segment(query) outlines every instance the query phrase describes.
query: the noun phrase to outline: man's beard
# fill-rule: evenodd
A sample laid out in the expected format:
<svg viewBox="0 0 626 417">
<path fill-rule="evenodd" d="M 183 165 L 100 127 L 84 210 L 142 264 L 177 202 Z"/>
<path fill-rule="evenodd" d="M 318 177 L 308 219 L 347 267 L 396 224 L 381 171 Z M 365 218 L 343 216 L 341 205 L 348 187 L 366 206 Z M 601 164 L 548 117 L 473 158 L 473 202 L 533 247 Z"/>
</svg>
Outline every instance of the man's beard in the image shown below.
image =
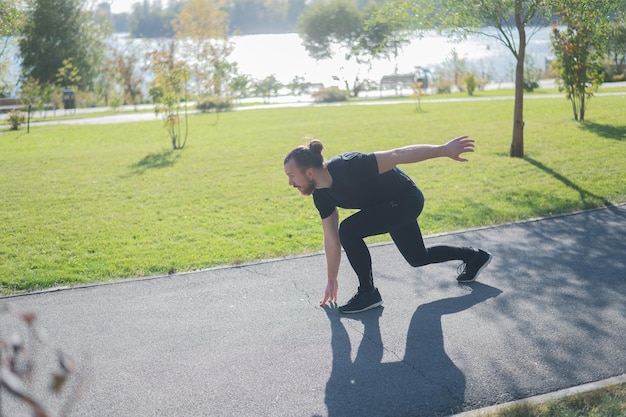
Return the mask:
<svg viewBox="0 0 626 417">
<path fill-rule="evenodd" d="M 306 196 L 310 195 L 315 191 L 316 187 L 316 183 L 314 179 L 310 179 L 308 184 L 306 187 L 300 188 L 300 190 L 301 194 Z"/>
</svg>

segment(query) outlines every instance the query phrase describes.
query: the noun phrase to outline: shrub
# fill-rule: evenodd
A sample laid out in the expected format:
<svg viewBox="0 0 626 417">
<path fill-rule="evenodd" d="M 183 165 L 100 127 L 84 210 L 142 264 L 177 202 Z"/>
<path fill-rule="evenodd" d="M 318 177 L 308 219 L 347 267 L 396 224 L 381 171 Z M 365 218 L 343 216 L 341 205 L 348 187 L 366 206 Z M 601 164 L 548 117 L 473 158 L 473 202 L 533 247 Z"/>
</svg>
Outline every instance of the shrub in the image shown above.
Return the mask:
<svg viewBox="0 0 626 417">
<path fill-rule="evenodd" d="M 529 92 L 533 92 L 537 87 L 538 89 L 539 85 L 537 81 L 529 81 L 525 79 L 524 78 L 523 87 L 524 91 Z"/>
<path fill-rule="evenodd" d="M 10 125 L 10 130 L 18 130 L 20 127 L 25 121 L 26 120 L 24 115 L 21 111 L 17 110 L 12 110 L 9 114 L 8 121 L 9 127 Z"/>
<path fill-rule="evenodd" d="M 453 85 L 452 81 L 446 80 L 433 80 L 433 85 L 435 89 L 436 94 L 442 94 L 451 93 Z"/>
<path fill-rule="evenodd" d="M 232 109 L 232 102 L 230 98 L 210 97 L 199 100 L 197 104 L 197 109 L 203 112 L 212 112 L 210 111 L 221 112 L 228 111 Z"/>
<path fill-rule="evenodd" d="M 323 88 L 311 94 L 316 102 L 335 102 L 346 101 L 349 96 L 349 92 L 342 90 L 335 86 L 332 87 Z"/>
<path fill-rule="evenodd" d="M 467 92 L 469 96 L 473 96 L 474 92 L 478 86 L 478 82 L 474 73 L 472 72 L 470 73 L 466 73 L 463 79 L 464 82 L 466 87 Z"/>
</svg>

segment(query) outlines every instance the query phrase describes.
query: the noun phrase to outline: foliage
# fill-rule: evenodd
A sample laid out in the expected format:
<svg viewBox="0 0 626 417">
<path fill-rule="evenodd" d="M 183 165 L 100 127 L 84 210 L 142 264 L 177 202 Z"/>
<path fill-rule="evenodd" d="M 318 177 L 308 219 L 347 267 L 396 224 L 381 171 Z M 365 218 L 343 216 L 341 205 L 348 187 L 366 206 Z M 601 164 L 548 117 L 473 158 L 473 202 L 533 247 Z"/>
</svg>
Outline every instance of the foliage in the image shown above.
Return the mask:
<svg viewBox="0 0 626 417">
<path fill-rule="evenodd" d="M 61 417 L 68 416 L 72 407 L 78 398 L 78 384 L 81 378 L 77 378 L 77 370 L 75 362 L 63 351 L 51 345 L 45 331 L 38 324 L 36 312 L 28 311 L 18 311 L 6 304 L 0 310 L 0 315 L 3 324 L 11 324 L 9 329 L 14 328 L 10 334 L 0 334 L 0 405 L 3 398 L 13 399 L 27 407 L 31 410 L 33 416 L 46 417 Z M 31 388 L 42 376 L 49 380 L 46 384 L 49 388 L 49 394 L 50 404 L 46 404 L 43 399 L 33 394 L 35 390 Z M 52 364 L 55 368 L 50 371 L 47 362 L 50 357 L 54 358 Z M 62 398 L 61 406 L 55 407 L 51 404 L 59 404 L 58 398 Z M 0 417 L 3 411 L 0 407 Z"/>
<path fill-rule="evenodd" d="M 311 84 L 307 82 L 305 78 L 301 76 L 295 76 L 287 86 L 293 96 L 299 96 L 307 92 Z"/>
<path fill-rule="evenodd" d="M 172 22 L 182 6 L 183 2 L 169 2 L 167 8 L 163 9 L 159 1 L 152 2 L 149 0 L 144 0 L 140 2 L 133 3 L 133 8 L 129 20 L 129 28 L 132 36 L 138 38 L 171 38 L 174 34 Z"/>
<path fill-rule="evenodd" d="M 199 111 L 206 112 L 220 112 L 227 111 L 232 109 L 232 102 L 229 98 L 215 97 L 209 97 L 205 98 L 199 99 L 196 106 Z"/>
<path fill-rule="evenodd" d="M 464 83 L 465 85 L 464 78 L 465 74 L 468 72 L 467 68 L 467 64 L 465 59 L 459 57 L 458 52 L 454 48 L 448 57 L 447 56 L 443 65 L 451 74 L 453 83 L 459 90 L 463 91 Z"/>
<path fill-rule="evenodd" d="M 239 98 L 243 98 L 248 97 L 251 88 L 253 83 L 252 79 L 249 75 L 245 74 L 239 74 L 236 63 L 233 68 L 233 75 L 228 85 L 230 93 L 235 97 Z"/>
<path fill-rule="evenodd" d="M 606 17 L 610 9 L 601 2 L 582 1 L 573 3 L 565 1 L 559 5 L 559 21 L 554 25 L 552 33 L 552 42 L 556 57 L 559 78 L 558 83 L 560 91 L 565 91 L 567 99 L 571 102 L 575 121 L 584 121 L 587 101 L 591 98 L 603 80 L 603 75 L 601 62 L 605 52 L 605 35 L 607 31 L 608 20 Z"/>
<path fill-rule="evenodd" d="M 291 33 L 295 31 L 297 20 L 305 8 L 306 0 L 234 0 L 229 12 L 230 18 L 230 33 L 252 34 L 263 33 Z"/>
<path fill-rule="evenodd" d="M 306 8 L 298 22 L 298 29 L 304 45 L 310 56 L 318 60 L 332 58 L 336 53 L 334 49 L 337 46 L 341 47 L 348 58 L 355 54 L 359 38 L 363 30 L 363 21 L 359 11 L 355 4 L 348 0 L 332 0 L 328 2 L 314 2 Z"/>
<path fill-rule="evenodd" d="M 188 134 L 187 125 L 187 93 L 186 84 L 189 79 L 189 72 L 185 62 L 176 59 L 175 41 L 171 41 L 165 50 L 154 50 L 150 55 L 155 78 L 151 85 L 151 93 L 155 106 L 155 111 L 162 116 L 174 150 L 183 149 L 186 143 Z M 185 124 L 183 128 L 181 117 L 182 104 L 183 100 L 185 103 L 184 108 Z"/>
<path fill-rule="evenodd" d="M 426 114 L 417 114 L 413 99 L 397 105 L 339 106 L 316 106 L 220 112 L 219 127 L 209 130 L 216 116 L 202 113 L 188 119 L 195 139 L 186 146 L 191 152 L 174 152 L 163 140 L 162 121 L 109 125 L 31 126 L 30 135 L 7 131 L 0 134 L 0 188 L 3 192 L 0 219 L 7 233 L 0 234 L 0 293 L 198 269 L 224 264 L 279 257 L 321 250 L 322 235 L 319 217 L 310 201 L 289 186 L 282 170 L 282 157 L 308 134 L 317 136 L 327 145 L 326 157 L 350 150 L 374 151 L 406 145 L 407 141 L 439 142 L 465 133 L 477 138 L 477 148 L 466 165 L 435 160 L 405 167 L 426 193 L 428 200 L 421 226 L 426 234 L 494 224 L 626 201 L 626 171 L 622 160 L 626 149 L 626 125 L 621 111 L 624 99 L 618 95 L 596 97 L 590 120 L 582 125 L 571 120 L 569 105 L 561 98 L 528 99 L 529 152 L 536 165 L 525 159 L 508 158 L 502 147 L 509 140 L 501 133 L 510 127 L 509 111 L 502 100 L 429 101 Z"/>
<path fill-rule="evenodd" d="M 423 112 L 422 108 L 421 107 L 421 99 L 424 93 L 424 82 L 422 81 L 419 81 L 412 83 L 411 87 L 413 91 L 412 98 L 416 98 L 416 112 Z"/>
<path fill-rule="evenodd" d="M 514 122 L 510 152 L 510 157 L 524 157 L 524 131 L 523 108 L 524 70 L 525 49 L 528 42 L 535 32 L 527 32 L 527 28 L 533 26 L 536 30 L 545 25 L 550 14 L 549 2 L 542 0 L 441 0 L 434 2 L 427 0 L 396 0 L 387 7 L 393 7 L 397 3 L 403 4 L 403 9 L 415 17 L 406 24 L 421 28 L 431 28 L 435 27 L 441 30 L 447 30 L 453 35 L 463 36 L 469 33 L 480 34 L 494 38 L 510 50 L 516 60 L 515 85 L 515 99 L 513 113 Z M 481 29 L 487 26 L 497 29 L 495 34 Z"/>
<path fill-rule="evenodd" d="M 264 102 L 269 102 L 270 97 L 278 95 L 278 91 L 282 86 L 282 85 L 273 73 L 263 79 L 254 83 L 254 91 L 256 96 L 262 97 Z"/>
<path fill-rule="evenodd" d="M 22 83 L 20 97 L 22 103 L 26 106 L 31 105 L 34 110 L 43 111 L 46 104 L 51 103 L 56 104 L 54 96 L 58 93 L 59 89 L 55 84 L 40 84 L 39 81 L 33 78 L 30 78 Z"/>
<path fill-rule="evenodd" d="M 626 71 L 626 10 L 623 10 L 616 13 L 609 23 L 607 42 L 607 54 L 615 68 L 610 75 L 617 76 L 624 75 Z"/>
<path fill-rule="evenodd" d="M 8 118 L 8 122 L 10 130 L 18 130 L 21 126 L 26 120 L 26 119 L 24 115 L 21 111 L 17 110 L 13 110 L 9 112 Z"/>
<path fill-rule="evenodd" d="M 100 65 L 104 51 L 104 29 L 93 16 L 90 12 L 83 10 L 83 0 L 27 0 L 27 5 L 25 13 L 25 22 L 19 44 L 21 55 L 23 59 L 22 68 L 24 78 L 33 78 L 44 84 L 56 83 L 59 69 L 63 68 L 63 61 L 71 59 L 81 78 L 78 86 L 82 89 L 91 89 L 100 72 Z"/>
<path fill-rule="evenodd" d="M 132 50 L 126 50 L 125 52 L 114 50 L 112 52 L 112 60 L 114 77 L 121 88 L 121 98 L 125 104 L 131 104 L 135 105 L 141 103 L 142 99 L 142 75 L 140 65 L 140 57 Z"/>
<path fill-rule="evenodd" d="M 354 2 L 347 0 L 331 0 L 314 2 L 307 7 L 298 22 L 298 30 L 304 45 L 310 56 L 318 60 L 331 58 L 342 52 L 346 61 L 354 60 L 357 64 L 366 65 L 371 65 L 371 60 L 378 58 L 397 58 L 402 47 L 409 42 L 409 32 L 401 25 L 388 16 L 378 4 L 371 3 L 361 11 Z M 352 91 L 352 95 L 356 97 L 365 86 L 363 81 L 357 75 L 352 83 L 352 88 L 344 78 L 346 89 Z"/>
<path fill-rule="evenodd" d="M 331 102 L 335 102 L 346 101 L 349 95 L 346 90 L 342 90 L 335 86 L 330 87 L 321 89 L 312 93 L 312 96 L 316 102 L 324 102 L 328 103 Z"/>
<path fill-rule="evenodd" d="M 478 85 L 479 84 L 475 73 L 473 72 L 469 72 L 464 75 L 463 80 L 467 93 L 469 96 L 473 96 L 476 89 L 477 89 Z"/>
<path fill-rule="evenodd" d="M 539 87 L 539 81 L 541 77 L 543 71 L 535 66 L 534 61 L 531 55 L 526 55 L 524 67 L 524 91 L 528 92 L 532 92 Z"/>
<path fill-rule="evenodd" d="M 57 71 L 56 79 L 57 85 L 67 88 L 77 85 L 82 77 L 78 74 L 80 73 L 79 69 L 73 64 L 74 58 L 67 58 L 62 61 L 62 67 Z"/>
<path fill-rule="evenodd" d="M 191 81 L 195 94 L 201 96 L 205 95 L 221 97 L 228 88 L 230 80 L 234 75 L 235 67 L 227 61 L 234 47 L 228 36 L 228 21 L 227 4 L 222 0 L 189 0 L 174 21 L 174 27 L 177 39 L 186 41 L 187 48 L 182 52 L 188 62 L 192 62 L 191 67 Z"/>
<path fill-rule="evenodd" d="M 142 84 L 144 75 L 140 63 L 142 59 L 139 52 L 129 45 L 122 50 L 111 48 L 110 68 L 109 73 L 112 77 L 114 82 L 121 91 L 117 90 L 112 91 L 112 95 L 116 96 L 122 100 L 122 104 L 140 104 L 143 100 Z"/>
<path fill-rule="evenodd" d="M 21 11 L 16 0 L 0 0 L 0 37 L 7 37 L 16 34 L 19 28 L 21 17 Z M 6 42 L 0 50 L 0 58 L 6 46 Z"/>
<path fill-rule="evenodd" d="M 0 97 L 6 97 L 10 95 L 13 88 L 5 78 L 10 64 L 4 58 L 4 54 L 8 47 L 11 41 L 11 35 L 19 34 L 19 28 L 21 24 L 21 19 L 22 15 L 17 0 L 0 0 Z"/>
<path fill-rule="evenodd" d="M 410 39 L 411 31 L 407 30 L 405 26 L 401 20 L 397 20 L 397 16 L 391 16 L 385 12 L 385 8 L 371 2 L 364 10 L 364 28 L 363 33 L 359 40 L 359 48 L 368 53 L 375 58 L 393 59 L 396 63 L 395 68 L 395 74 L 398 70 L 397 65 L 397 59 L 403 47 L 410 43 Z"/>
</svg>

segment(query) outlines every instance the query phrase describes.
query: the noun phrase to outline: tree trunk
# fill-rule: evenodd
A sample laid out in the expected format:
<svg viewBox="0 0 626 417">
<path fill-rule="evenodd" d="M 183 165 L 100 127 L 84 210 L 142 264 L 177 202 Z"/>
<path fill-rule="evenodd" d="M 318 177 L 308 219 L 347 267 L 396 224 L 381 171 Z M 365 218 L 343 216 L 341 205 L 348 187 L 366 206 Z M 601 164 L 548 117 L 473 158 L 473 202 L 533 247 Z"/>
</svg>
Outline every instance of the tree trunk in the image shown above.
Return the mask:
<svg viewBox="0 0 626 417">
<path fill-rule="evenodd" d="M 585 95 L 585 91 L 583 90 L 581 98 L 580 113 L 580 122 L 584 122 L 585 112 L 585 104 L 586 106 L 585 100 L 586 96 Z"/>
<path fill-rule="evenodd" d="M 515 0 L 515 21 L 519 36 L 519 49 L 517 55 L 517 61 L 515 75 L 515 91 L 514 114 L 514 120 L 512 140 L 510 151 L 510 157 L 524 158 L 524 122 L 523 118 L 524 70 L 524 64 L 526 40 L 525 28 L 521 16 L 521 6 L 522 0 Z"/>
</svg>

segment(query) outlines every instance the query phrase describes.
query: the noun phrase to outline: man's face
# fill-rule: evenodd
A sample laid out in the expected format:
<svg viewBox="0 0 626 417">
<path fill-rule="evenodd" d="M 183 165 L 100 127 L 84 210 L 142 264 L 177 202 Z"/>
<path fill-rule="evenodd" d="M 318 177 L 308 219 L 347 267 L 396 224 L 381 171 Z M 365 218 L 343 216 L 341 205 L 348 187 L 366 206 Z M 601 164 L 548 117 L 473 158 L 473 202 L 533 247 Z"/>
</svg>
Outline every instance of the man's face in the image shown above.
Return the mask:
<svg viewBox="0 0 626 417">
<path fill-rule="evenodd" d="M 292 186 L 300 191 L 302 195 L 311 195 L 315 189 L 316 185 L 312 177 L 312 169 L 308 169 L 303 171 L 298 167 L 293 159 L 290 159 L 284 166 L 284 170 L 289 179 L 289 185 Z"/>
</svg>

